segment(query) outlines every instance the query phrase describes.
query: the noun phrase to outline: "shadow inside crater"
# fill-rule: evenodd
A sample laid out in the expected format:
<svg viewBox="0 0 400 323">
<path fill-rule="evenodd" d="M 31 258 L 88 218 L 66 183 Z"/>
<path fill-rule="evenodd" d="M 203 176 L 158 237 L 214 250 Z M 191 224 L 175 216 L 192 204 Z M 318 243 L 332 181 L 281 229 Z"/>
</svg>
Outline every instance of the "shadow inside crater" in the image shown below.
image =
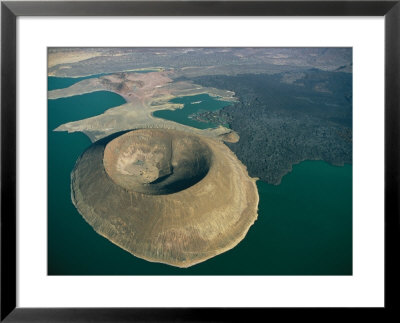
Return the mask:
<svg viewBox="0 0 400 323">
<path fill-rule="evenodd" d="M 208 145 L 197 136 L 169 130 L 157 129 L 137 129 L 118 132 L 94 142 L 91 147 L 96 146 L 103 148 L 104 167 L 108 176 L 118 185 L 130 191 L 153 195 L 173 194 L 189 188 L 203 179 L 209 172 L 212 161 L 212 152 Z M 136 153 L 144 155 L 144 160 L 133 159 L 134 157 L 125 157 L 130 163 L 129 167 L 139 169 L 136 174 L 122 172 L 116 165 L 120 162 L 121 156 L 134 155 Z M 156 175 L 145 183 L 141 176 L 147 171 L 146 166 L 147 162 L 151 164 Z M 169 172 L 165 171 L 169 166 Z"/>
</svg>

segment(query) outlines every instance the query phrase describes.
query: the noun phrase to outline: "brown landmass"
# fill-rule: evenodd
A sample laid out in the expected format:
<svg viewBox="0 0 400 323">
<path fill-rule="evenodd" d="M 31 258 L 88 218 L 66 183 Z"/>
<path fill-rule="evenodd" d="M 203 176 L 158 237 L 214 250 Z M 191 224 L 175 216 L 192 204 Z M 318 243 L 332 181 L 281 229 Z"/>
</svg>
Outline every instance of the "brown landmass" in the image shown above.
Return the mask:
<svg viewBox="0 0 400 323">
<path fill-rule="evenodd" d="M 170 72 L 161 71 L 142 74 L 132 72 L 120 73 L 84 80 L 64 89 L 49 91 L 48 98 L 55 99 L 99 91 L 110 91 L 121 95 L 127 102 L 126 104 L 110 109 L 101 115 L 64 124 L 55 129 L 55 131 L 84 132 L 93 142 L 116 132 L 127 130 L 147 128 L 161 128 L 181 130 L 234 142 L 238 140 L 238 136 L 231 130 L 222 126 L 215 129 L 200 130 L 167 120 L 153 117 L 152 113 L 159 110 L 183 108 L 183 105 L 169 102 L 173 98 L 180 96 L 186 96 L 206 93 L 221 100 L 235 102 L 234 92 L 201 86 L 188 81 L 174 82 L 169 76 Z"/>
<path fill-rule="evenodd" d="M 231 150 L 220 141 L 186 132 L 162 129 L 144 129 L 128 132 L 113 139 L 108 137 L 95 142 L 79 159 L 71 175 L 72 200 L 77 209 L 96 232 L 136 256 L 154 262 L 160 262 L 179 267 L 188 267 L 203 261 L 230 249 L 240 242 L 256 219 L 259 199 L 255 180 L 249 177 L 245 166 L 239 161 Z"/>
</svg>

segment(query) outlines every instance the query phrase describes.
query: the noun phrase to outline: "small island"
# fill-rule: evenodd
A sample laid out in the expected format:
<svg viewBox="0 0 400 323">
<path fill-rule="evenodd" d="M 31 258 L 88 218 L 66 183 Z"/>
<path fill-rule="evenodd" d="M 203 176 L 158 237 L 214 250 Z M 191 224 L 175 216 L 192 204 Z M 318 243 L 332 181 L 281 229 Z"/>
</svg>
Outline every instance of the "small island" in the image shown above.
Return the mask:
<svg viewBox="0 0 400 323">
<path fill-rule="evenodd" d="M 224 144 L 217 140 L 181 131 L 162 129 L 142 129 L 107 137 L 98 141 L 85 151 L 76 164 L 71 176 L 72 201 L 85 220 L 100 234 L 127 251 L 138 257 L 154 262 L 160 262 L 179 267 L 188 267 L 213 257 L 234 247 L 242 240 L 257 217 L 258 203 L 259 198 L 255 179 L 249 177 L 246 168 Z"/>
</svg>

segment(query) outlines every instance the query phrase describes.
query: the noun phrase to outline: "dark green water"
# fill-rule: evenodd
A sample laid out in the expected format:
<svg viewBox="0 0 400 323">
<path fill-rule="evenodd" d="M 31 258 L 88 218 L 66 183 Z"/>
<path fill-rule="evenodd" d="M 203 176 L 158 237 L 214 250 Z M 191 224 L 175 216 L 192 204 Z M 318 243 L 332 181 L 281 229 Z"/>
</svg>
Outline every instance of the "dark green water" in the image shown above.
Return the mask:
<svg viewBox="0 0 400 323">
<path fill-rule="evenodd" d="M 76 133 L 53 132 L 52 129 L 63 123 L 99 114 L 110 107 L 122 104 L 124 100 L 116 94 L 105 92 L 97 92 L 89 94 L 56 100 L 49 100 L 48 121 L 48 274 L 53 275 L 348 275 L 352 274 L 352 167 L 348 165 L 341 167 L 335 167 L 320 161 L 307 161 L 293 167 L 293 171 L 283 178 L 281 185 L 275 186 L 261 182 L 257 183 L 260 195 L 259 218 L 250 229 L 245 239 L 230 251 L 187 269 L 182 269 L 162 264 L 152 263 L 137 258 L 124 251 L 96 233 L 83 219 L 72 204 L 70 196 L 70 173 L 79 155 L 90 145 L 90 141 L 84 134 Z"/>
<path fill-rule="evenodd" d="M 221 109 L 226 106 L 230 105 L 230 103 L 225 101 L 219 101 L 210 96 L 206 94 L 200 94 L 200 95 L 180 97 L 174 99 L 169 102 L 175 103 L 179 103 L 184 104 L 184 109 L 168 110 L 163 110 L 154 112 L 153 116 L 173 121 L 200 129 L 204 129 L 212 127 L 216 127 L 217 125 L 210 123 L 206 123 L 197 121 L 189 118 L 189 116 L 193 114 L 198 112 L 209 111 L 215 111 Z M 200 103 L 196 103 L 200 101 Z"/>
</svg>

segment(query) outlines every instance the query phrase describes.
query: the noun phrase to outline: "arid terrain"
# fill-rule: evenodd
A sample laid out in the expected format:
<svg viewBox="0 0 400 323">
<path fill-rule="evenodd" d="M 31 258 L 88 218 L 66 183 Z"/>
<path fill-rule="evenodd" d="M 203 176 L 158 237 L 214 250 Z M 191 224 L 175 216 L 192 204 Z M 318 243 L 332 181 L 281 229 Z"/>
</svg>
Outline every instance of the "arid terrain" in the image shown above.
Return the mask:
<svg viewBox="0 0 400 323">
<path fill-rule="evenodd" d="M 108 110 L 103 114 L 88 119 L 72 122 L 60 126 L 54 131 L 83 132 L 93 141 L 97 140 L 116 132 L 127 130 L 145 128 L 162 128 L 184 130 L 229 141 L 237 136 L 231 134 L 232 130 L 222 127 L 210 130 L 201 130 L 189 127 L 170 121 L 153 117 L 151 113 L 158 110 L 173 109 L 181 109 L 182 105 L 168 102 L 175 97 L 206 93 L 219 99 L 232 102 L 236 101 L 233 92 L 199 86 L 189 81 L 173 82 L 168 76 L 168 72 L 152 72 L 144 74 L 129 72 L 110 75 L 84 80 L 64 89 L 49 91 L 48 99 L 55 99 L 99 91 L 110 91 L 118 94 L 125 98 L 126 104 Z"/>
<path fill-rule="evenodd" d="M 136 69 L 144 69 L 161 68 L 167 70 L 173 70 L 175 77 L 185 76 L 190 77 L 205 75 L 233 75 L 250 73 L 255 75 L 264 73 L 271 74 L 288 71 L 298 71 L 316 68 L 325 71 L 333 71 L 352 72 L 352 52 L 347 48 L 232 48 L 227 47 L 219 48 L 185 48 L 132 48 L 49 48 L 49 76 L 75 77 L 105 73 L 113 73 L 129 71 Z M 60 63 L 55 66 L 53 62 L 57 59 Z M 65 54 L 64 62 L 59 58 Z"/>
</svg>

